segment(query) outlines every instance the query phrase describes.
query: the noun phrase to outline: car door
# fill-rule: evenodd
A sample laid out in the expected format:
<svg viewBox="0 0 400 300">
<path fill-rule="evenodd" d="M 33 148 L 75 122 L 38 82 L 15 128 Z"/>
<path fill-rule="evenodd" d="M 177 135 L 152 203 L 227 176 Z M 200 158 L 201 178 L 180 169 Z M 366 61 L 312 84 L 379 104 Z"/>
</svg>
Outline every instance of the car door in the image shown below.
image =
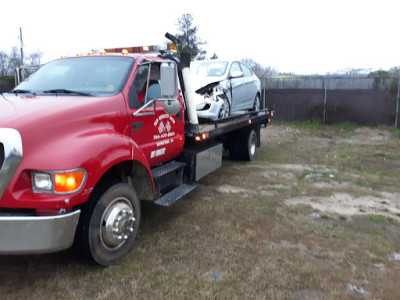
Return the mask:
<svg viewBox="0 0 400 300">
<path fill-rule="evenodd" d="M 245 90 L 243 98 L 244 101 L 243 106 L 244 109 L 251 109 L 254 107 L 254 103 L 255 97 L 257 93 L 257 86 L 255 81 L 254 80 L 253 74 L 249 68 L 244 64 L 240 63 L 241 70 L 243 71 L 243 77 L 245 88 Z"/>
<path fill-rule="evenodd" d="M 244 106 L 243 102 L 243 98 L 245 95 L 245 84 L 243 76 L 237 77 L 233 76 L 239 72 L 242 72 L 238 62 L 232 62 L 228 77 L 230 78 L 231 86 L 231 112 L 237 111 L 242 109 Z"/>
<path fill-rule="evenodd" d="M 129 91 L 129 119 L 131 126 L 131 135 L 133 139 L 143 152 L 151 167 L 171 159 L 175 158 L 180 152 L 183 147 L 184 139 L 184 123 L 182 119 L 182 111 L 176 115 L 170 115 L 165 112 L 163 106 L 163 101 L 154 101 L 161 98 L 160 73 L 160 62 L 156 62 L 144 61 L 137 66 L 135 77 Z"/>
</svg>

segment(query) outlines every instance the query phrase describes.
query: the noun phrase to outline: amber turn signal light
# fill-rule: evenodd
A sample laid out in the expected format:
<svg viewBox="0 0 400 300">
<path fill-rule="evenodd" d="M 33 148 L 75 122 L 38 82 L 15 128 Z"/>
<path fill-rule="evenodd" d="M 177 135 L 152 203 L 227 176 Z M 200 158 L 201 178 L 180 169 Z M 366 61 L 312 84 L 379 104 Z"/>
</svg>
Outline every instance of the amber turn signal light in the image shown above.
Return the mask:
<svg viewBox="0 0 400 300">
<path fill-rule="evenodd" d="M 70 193 L 74 192 L 80 188 L 85 178 L 85 172 L 82 170 L 76 170 L 78 171 L 74 171 L 63 173 L 54 173 L 54 189 L 56 193 Z"/>
</svg>

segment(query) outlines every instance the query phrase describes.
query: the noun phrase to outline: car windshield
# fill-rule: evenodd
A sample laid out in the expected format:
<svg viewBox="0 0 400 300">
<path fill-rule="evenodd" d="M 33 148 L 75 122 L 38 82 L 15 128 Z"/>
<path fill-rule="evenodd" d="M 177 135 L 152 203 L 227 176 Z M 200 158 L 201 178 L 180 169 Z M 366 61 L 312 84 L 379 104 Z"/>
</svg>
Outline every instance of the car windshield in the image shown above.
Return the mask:
<svg viewBox="0 0 400 300">
<path fill-rule="evenodd" d="M 216 77 L 224 75 L 226 71 L 228 64 L 228 62 L 210 61 L 204 61 L 200 62 L 196 62 L 192 64 L 191 69 L 192 74 L 198 76 L 207 77 L 211 76 Z"/>
<path fill-rule="evenodd" d="M 69 94 L 98 96 L 118 94 L 122 89 L 126 81 L 135 60 L 130 57 L 123 57 L 101 56 L 99 57 L 80 57 L 61 59 L 50 62 L 41 68 L 20 84 L 14 90 L 14 92 L 22 91 L 40 94 L 42 93 L 47 94 L 55 93 L 60 94 Z"/>
</svg>

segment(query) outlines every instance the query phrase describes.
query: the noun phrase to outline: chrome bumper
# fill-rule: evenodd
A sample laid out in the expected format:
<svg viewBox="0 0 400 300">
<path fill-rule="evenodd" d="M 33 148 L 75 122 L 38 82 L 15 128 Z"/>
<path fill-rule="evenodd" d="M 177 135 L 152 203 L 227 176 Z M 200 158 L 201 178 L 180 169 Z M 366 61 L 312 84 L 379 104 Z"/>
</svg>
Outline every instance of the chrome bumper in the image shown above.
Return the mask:
<svg viewBox="0 0 400 300">
<path fill-rule="evenodd" d="M 78 210 L 67 214 L 52 216 L 0 216 L 0 254 L 22 254 L 45 253 L 54 252 L 69 248 L 73 242 L 81 210 Z"/>
</svg>

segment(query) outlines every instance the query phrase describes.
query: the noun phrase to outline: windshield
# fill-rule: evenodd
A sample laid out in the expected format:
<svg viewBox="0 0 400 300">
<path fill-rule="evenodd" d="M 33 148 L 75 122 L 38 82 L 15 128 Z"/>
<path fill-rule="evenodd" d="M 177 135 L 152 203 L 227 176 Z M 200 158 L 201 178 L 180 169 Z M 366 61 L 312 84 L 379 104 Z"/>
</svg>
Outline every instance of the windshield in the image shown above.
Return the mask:
<svg viewBox="0 0 400 300">
<path fill-rule="evenodd" d="M 102 56 L 100 57 L 79 57 L 56 60 L 48 63 L 15 88 L 14 91 L 27 91 L 38 94 L 45 93 L 65 93 L 66 90 L 70 94 L 75 92 L 81 95 L 85 94 L 94 96 L 111 95 L 119 93 L 122 89 L 135 61 L 132 57 L 120 57 Z"/>
<path fill-rule="evenodd" d="M 192 63 L 191 67 L 191 71 L 193 75 L 205 77 L 214 76 L 220 76 L 224 75 L 228 64 L 228 62 L 224 62 L 214 61 L 216 62 L 209 61 L 206 61 L 202 62 L 198 62 Z"/>
</svg>

